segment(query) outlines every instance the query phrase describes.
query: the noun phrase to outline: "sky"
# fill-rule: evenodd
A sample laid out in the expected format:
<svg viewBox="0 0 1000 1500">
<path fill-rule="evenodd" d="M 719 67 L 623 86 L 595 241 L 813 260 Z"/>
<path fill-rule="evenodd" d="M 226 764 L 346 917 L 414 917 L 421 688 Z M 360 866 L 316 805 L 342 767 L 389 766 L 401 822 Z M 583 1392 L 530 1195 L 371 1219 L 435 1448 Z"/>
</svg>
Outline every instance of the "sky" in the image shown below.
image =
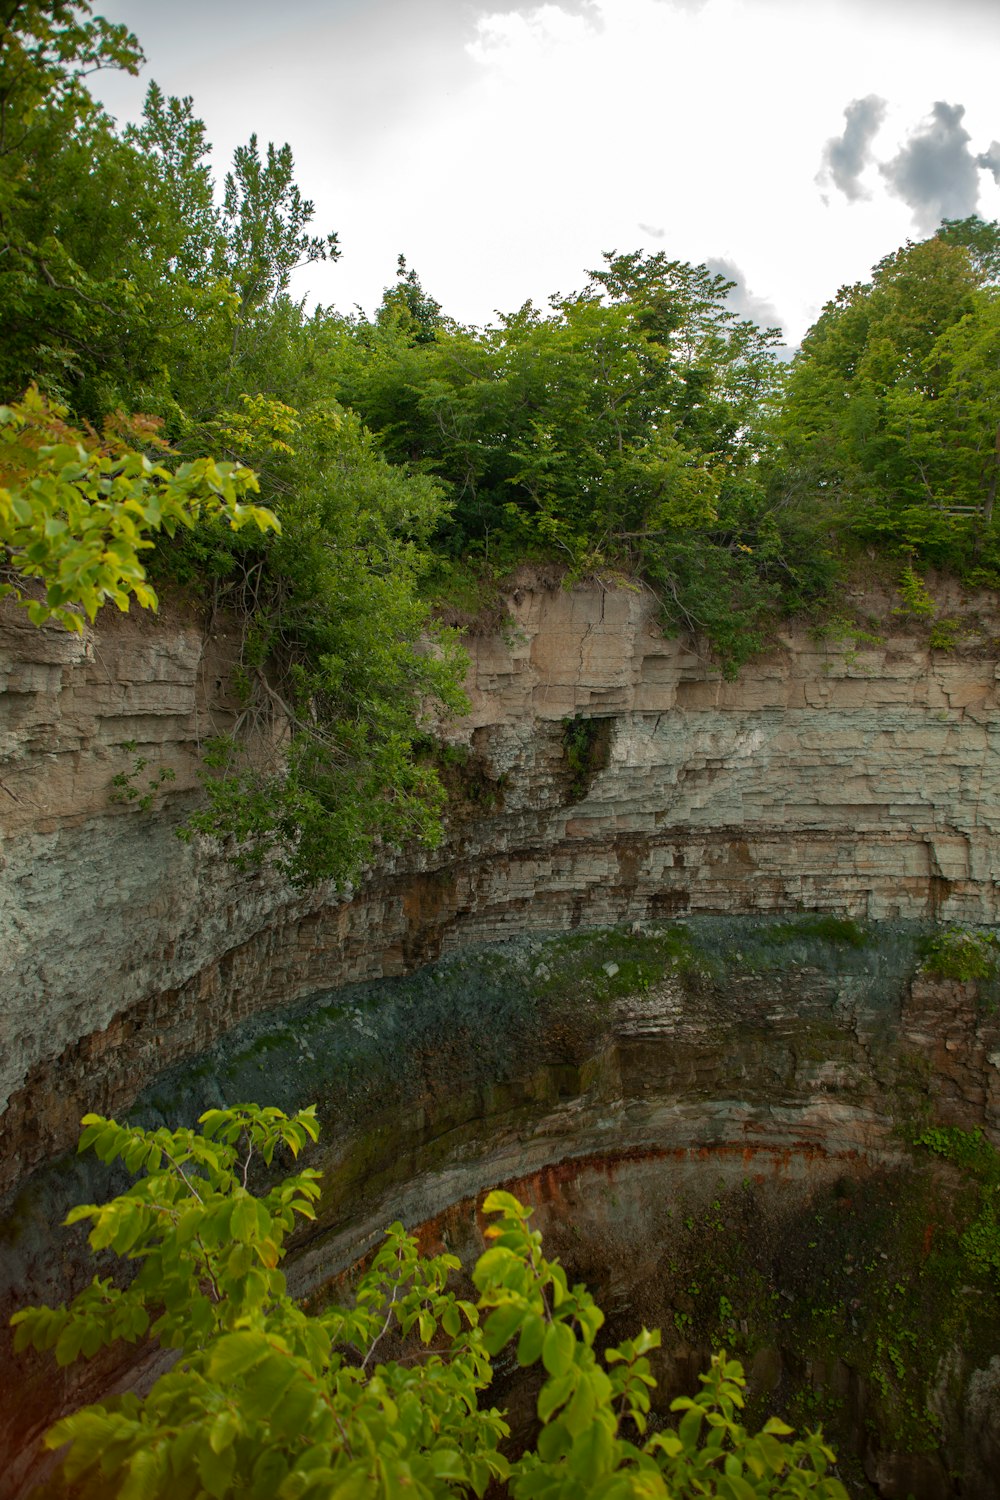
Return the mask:
<svg viewBox="0 0 1000 1500">
<path fill-rule="evenodd" d="M 135 31 L 149 60 L 139 79 L 101 74 L 93 89 L 121 122 L 139 117 L 146 87 L 154 78 L 168 94 L 190 95 L 207 129 L 220 179 L 236 147 L 250 138 L 292 144 L 299 187 L 315 204 L 314 232 L 339 234 L 340 259 L 295 273 L 294 294 L 340 308 L 374 310 L 402 254 L 449 316 L 482 326 L 500 313 L 581 288 L 604 251 L 664 251 L 669 258 L 707 264 L 737 283 L 732 303 L 741 314 L 780 328 L 793 347 L 840 285 L 867 278 L 873 263 L 909 239 L 931 234 L 943 216 L 1000 218 L 1000 3 L 996 0 L 551 0 L 284 0 L 93 0 L 93 9 Z"/>
</svg>

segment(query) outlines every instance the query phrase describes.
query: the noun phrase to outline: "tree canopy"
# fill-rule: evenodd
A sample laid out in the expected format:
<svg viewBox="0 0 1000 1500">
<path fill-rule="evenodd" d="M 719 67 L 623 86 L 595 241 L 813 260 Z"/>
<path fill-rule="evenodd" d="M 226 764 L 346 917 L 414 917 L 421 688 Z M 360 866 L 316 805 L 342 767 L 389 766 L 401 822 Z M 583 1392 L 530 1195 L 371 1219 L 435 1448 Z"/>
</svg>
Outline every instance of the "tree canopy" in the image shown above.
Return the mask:
<svg viewBox="0 0 1000 1500">
<path fill-rule="evenodd" d="M 853 535 L 891 547 L 911 549 L 927 560 L 960 568 L 976 566 L 984 580 L 995 582 L 1000 555 L 992 522 L 1000 462 L 1000 290 L 994 273 L 1000 246 L 998 227 L 964 221 L 925 241 L 906 246 L 878 262 L 870 282 L 842 288 L 805 339 L 792 371 L 781 423 L 789 465 L 800 485 L 809 485 L 823 506 L 836 506 Z"/>
</svg>

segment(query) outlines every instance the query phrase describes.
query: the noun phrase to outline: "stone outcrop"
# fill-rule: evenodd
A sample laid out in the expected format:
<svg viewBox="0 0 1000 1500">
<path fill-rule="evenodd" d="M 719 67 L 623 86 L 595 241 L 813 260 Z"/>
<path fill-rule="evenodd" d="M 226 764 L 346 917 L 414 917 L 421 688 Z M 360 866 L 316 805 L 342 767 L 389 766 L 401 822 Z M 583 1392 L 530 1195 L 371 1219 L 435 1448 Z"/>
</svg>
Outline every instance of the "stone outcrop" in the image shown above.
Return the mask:
<svg viewBox="0 0 1000 1500">
<path fill-rule="evenodd" d="M 279 1027 L 318 991 L 410 973 L 443 956 L 511 937 L 714 913 L 831 912 L 876 921 L 1000 922 L 1000 716 L 994 622 L 986 600 L 946 601 L 964 623 L 963 649 L 937 653 L 878 598 L 862 644 L 791 628 L 769 655 L 726 682 L 692 639 L 664 639 L 646 593 L 592 582 L 567 591 L 525 576 L 511 590 L 505 631 L 468 639 L 470 715 L 445 727 L 458 791 L 443 846 L 388 855 L 349 891 L 290 892 L 270 871 L 239 875 L 207 842 L 181 843 L 175 833 L 196 796 L 199 746 L 235 722 L 229 680 L 238 644 L 231 625 L 174 609 L 159 619 L 104 620 L 81 637 L 32 628 L 8 612 L 0 626 L 0 1192 L 7 1192 L 9 1264 L 32 1297 L 56 1296 L 69 1270 L 53 1272 L 33 1175 L 73 1145 L 83 1111 L 122 1112 L 156 1081 L 200 1060 L 256 1027 Z M 323 1054 L 292 1069 L 300 1085 L 324 1089 L 329 1156 L 323 1240 L 302 1248 L 296 1274 L 304 1291 L 341 1271 L 389 1215 L 440 1227 L 489 1182 L 508 1179 L 551 1205 L 555 1229 L 602 1177 L 633 1183 L 637 1214 L 659 1194 L 691 1191 L 701 1204 L 705 1161 L 735 1190 L 748 1172 L 779 1185 L 786 1207 L 832 1191 L 845 1171 L 902 1171 L 894 1124 L 911 1059 L 921 1059 L 920 1097 L 950 1123 L 1000 1130 L 1000 1037 L 969 986 L 916 983 L 889 1017 L 865 1013 L 799 975 L 782 1008 L 766 988 L 730 986 L 718 1012 L 694 1009 L 669 986 L 616 1008 L 611 1031 L 596 1035 L 573 1016 L 512 1071 L 457 1087 L 454 1075 L 338 1127 L 337 1098 Z"/>
<path fill-rule="evenodd" d="M 469 640 L 471 713 L 447 732 L 467 748 L 489 795 L 456 821 L 443 847 L 389 858 L 344 898 L 323 889 L 297 897 L 268 875 L 236 875 L 217 850 L 178 842 L 175 831 L 196 789 L 199 745 L 233 723 L 230 671 L 237 645 L 229 627 L 182 614 L 107 620 L 78 638 L 6 615 L 0 645 L 0 801 L 3 835 L 0 875 L 0 1095 L 4 1144 L 0 1190 L 72 1141 L 83 1108 L 120 1109 L 159 1070 L 197 1052 L 242 1017 L 352 979 L 400 972 L 461 945 L 512 933 L 696 911 L 828 909 L 866 916 L 996 922 L 1000 814 L 996 662 L 988 620 L 963 653 L 932 652 L 884 606 L 883 642 L 858 648 L 795 631 L 733 683 L 724 681 L 690 640 L 662 637 L 648 596 L 636 589 L 540 587 L 527 578 L 511 591 L 506 631 Z M 605 732 L 603 762 L 580 792 L 567 757 L 565 721 L 601 721 Z M 111 800 L 117 775 L 144 793 L 162 768 L 176 779 L 156 784 L 148 812 Z"/>
</svg>

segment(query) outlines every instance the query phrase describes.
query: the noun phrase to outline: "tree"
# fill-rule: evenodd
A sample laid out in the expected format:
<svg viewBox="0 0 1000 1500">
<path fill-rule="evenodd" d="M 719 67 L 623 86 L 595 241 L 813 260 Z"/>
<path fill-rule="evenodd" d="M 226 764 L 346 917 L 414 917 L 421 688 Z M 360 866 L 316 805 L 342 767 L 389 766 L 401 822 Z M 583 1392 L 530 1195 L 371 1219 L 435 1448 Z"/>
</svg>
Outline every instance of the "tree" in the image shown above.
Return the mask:
<svg viewBox="0 0 1000 1500">
<path fill-rule="evenodd" d="M 406 257 L 400 253 L 397 264 L 397 281 L 394 287 L 386 289 L 376 316 L 376 325 L 383 327 L 396 325 L 407 339 L 414 344 L 433 343 L 443 323 L 441 304 L 424 290 L 415 270 L 407 267 Z"/>
<path fill-rule="evenodd" d="M 91 621 L 107 600 L 126 612 L 133 597 L 142 607 L 157 608 L 157 595 L 149 583 L 139 554 L 153 547 L 152 535 L 193 527 L 201 517 L 219 517 L 235 530 L 252 521 L 260 531 L 281 529 L 273 513 L 246 498 L 260 488 L 252 471 L 242 465 L 205 459 L 167 468 L 168 451 L 150 422 L 109 419 L 101 436 L 66 425 L 67 411 L 49 405 L 33 387 L 23 402 L 0 408 L 0 544 L 4 549 L 6 579 L 0 573 L 0 593 L 25 606 L 34 625 L 53 619 L 72 630 L 83 630 L 82 611 Z M 159 450 L 160 463 L 128 442 L 139 438 L 146 449 Z M 41 596 L 25 582 L 31 578 L 41 583 Z"/>
<path fill-rule="evenodd" d="M 992 520 L 996 486 L 996 448 L 1000 392 L 1000 372 L 995 359 L 998 289 L 990 280 L 989 263 L 996 250 L 996 227 L 969 220 L 947 225 L 935 238 L 903 247 L 877 264 L 871 282 L 841 289 L 806 337 L 791 374 L 782 425 L 788 467 L 861 539 L 915 552 L 930 561 L 962 568 L 996 559 Z"/>
<path fill-rule="evenodd" d="M 127 128 L 123 140 L 137 149 L 149 171 L 149 186 L 143 205 L 143 228 L 147 234 L 150 222 L 158 227 L 150 235 L 149 254 L 155 245 L 157 274 L 181 277 L 188 285 L 217 280 L 224 272 L 225 241 L 219 212 L 215 204 L 211 171 L 206 161 L 210 150 L 203 122 L 194 115 L 192 98 L 166 97 L 154 81 L 147 90 L 141 126 Z"/>
<path fill-rule="evenodd" d="M 947 243 L 964 246 L 968 251 L 971 262 L 980 284 L 984 285 L 1000 283 L 1000 223 L 984 221 L 976 214 L 959 220 L 945 219 L 937 232 L 937 237 Z"/>
<path fill-rule="evenodd" d="M 529 304 L 483 331 L 438 323 L 432 339 L 412 339 L 383 311 L 375 327 L 357 330 L 369 356 L 348 370 L 342 393 L 380 435 L 391 457 L 427 466 L 451 485 L 455 508 L 442 547 L 485 550 L 498 531 L 518 548 L 538 544 L 571 560 L 619 560 L 643 549 L 636 543 L 712 524 L 720 504 L 756 461 L 762 439 L 762 416 L 776 388 L 779 374 L 772 350 L 775 336 L 740 322 L 724 305 L 731 284 L 703 269 L 655 256 L 609 254 L 579 294 L 553 298 L 546 316 Z M 408 306 L 415 287 L 406 282 L 385 300 Z"/>
<path fill-rule="evenodd" d="M 236 360 L 242 333 L 251 326 L 258 311 L 286 293 L 293 270 L 310 263 L 339 256 L 336 233 L 322 237 L 309 234 L 307 228 L 314 215 L 314 203 L 303 198 L 294 178 L 293 156 L 289 143 L 277 148 L 269 142 L 265 161 L 261 157 L 255 133 L 246 146 L 235 149 L 232 171 L 226 176 L 222 216 L 226 233 L 226 261 L 231 280 L 240 300 L 240 311 L 233 328 L 232 355 Z"/>
<path fill-rule="evenodd" d="M 352 879 L 380 839 L 396 844 L 414 836 L 433 844 L 440 836 L 443 794 L 432 764 L 420 751 L 438 705 L 460 713 L 467 703 L 460 687 L 464 660 L 451 633 L 435 628 L 417 585 L 428 564 L 427 540 L 444 510 L 440 488 L 424 476 L 409 476 L 385 461 L 355 415 L 321 402 L 302 412 L 249 398 L 216 429 L 227 448 L 264 469 L 283 527 L 281 536 L 265 540 L 221 537 L 203 566 L 223 566 L 221 597 L 248 620 L 239 679 L 244 708 L 235 735 L 213 747 L 207 809 L 192 816 L 188 828 L 233 841 L 238 864 L 274 858 L 293 884 Z M 413 649 L 422 633 L 426 647 Z"/>
<path fill-rule="evenodd" d="M 828 1470 L 835 1459 L 817 1431 L 795 1441 L 787 1425 L 773 1418 L 753 1437 L 738 1423 L 744 1384 L 740 1364 L 718 1354 L 698 1396 L 673 1401 L 678 1429 L 646 1434 L 653 1379 L 648 1358 L 660 1335 L 644 1331 L 598 1357 L 597 1340 L 604 1317 L 583 1285 L 571 1285 L 560 1262 L 547 1260 L 526 1209 L 504 1191 L 486 1197 L 491 1244 L 474 1269 L 477 1302 L 460 1297 L 447 1283 L 460 1264 L 451 1254 L 422 1258 L 398 1222 L 359 1280 L 351 1307 L 333 1306 L 311 1317 L 289 1296 L 280 1264 L 296 1218 L 314 1218 L 319 1175 L 309 1167 L 255 1195 L 249 1190 L 256 1161 L 268 1168 L 285 1150 L 296 1155 L 317 1133 L 314 1107 L 289 1118 L 276 1109 L 242 1106 L 203 1114 L 200 1129 L 144 1131 L 93 1115 L 84 1118 L 80 1147 L 143 1176 L 110 1203 L 74 1208 L 66 1223 L 91 1222 L 90 1245 L 136 1262 L 137 1272 L 125 1285 L 99 1277 L 66 1307 L 25 1309 L 15 1314 L 16 1346 L 52 1349 L 63 1366 L 118 1340 L 154 1338 L 178 1359 L 142 1401 L 132 1394 L 83 1409 L 57 1423 L 44 1439 L 51 1449 L 69 1444 L 62 1471 L 83 1500 L 193 1500 L 201 1496 L 291 1500 L 482 1494 L 493 1479 L 519 1500 L 583 1500 L 597 1492 L 611 1500 L 714 1494 L 727 1500 L 814 1495 L 819 1500 L 846 1500 L 846 1492 Z M 493 1358 L 515 1342 L 519 1366 L 543 1366 L 537 1445 L 512 1463 L 499 1447 L 508 1430 L 501 1413 L 484 1402 Z"/>
<path fill-rule="evenodd" d="M 47 389 L 65 390 L 90 331 L 122 309 L 111 309 L 100 276 L 81 266 L 68 247 L 66 234 L 89 224 L 92 172 L 99 176 L 104 144 L 110 140 L 110 123 L 86 89 L 86 75 L 105 66 L 137 73 L 143 54 L 128 29 L 99 17 L 89 21 L 90 5 L 60 0 L 8 0 L 0 9 L 0 320 L 5 334 L 0 354 L 0 400 L 19 396 L 33 378 Z M 102 194 L 108 208 L 114 205 L 114 192 Z M 70 177 L 76 184 L 71 196 L 64 191 Z"/>
</svg>

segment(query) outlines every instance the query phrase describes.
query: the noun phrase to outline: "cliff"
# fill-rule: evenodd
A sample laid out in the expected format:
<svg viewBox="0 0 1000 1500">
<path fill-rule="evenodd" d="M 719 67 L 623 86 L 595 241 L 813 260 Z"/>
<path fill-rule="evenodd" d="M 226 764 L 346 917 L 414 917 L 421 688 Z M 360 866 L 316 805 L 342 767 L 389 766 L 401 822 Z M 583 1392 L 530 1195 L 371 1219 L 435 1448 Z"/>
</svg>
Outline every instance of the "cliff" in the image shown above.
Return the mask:
<svg viewBox="0 0 1000 1500">
<path fill-rule="evenodd" d="M 107 618 L 81 638 L 6 616 L 0 637 L 2 864 L 0 868 L 0 1096 L 5 1141 L 0 1190 L 73 1141 L 83 1109 L 121 1110 L 155 1073 L 198 1051 L 243 1017 L 353 979 L 398 973 L 464 944 L 508 935 L 699 911 L 830 910 L 864 916 L 996 922 L 1000 774 L 995 623 L 980 616 L 963 652 L 933 652 L 882 605 L 881 642 L 862 646 L 790 631 L 774 653 L 726 683 L 688 640 L 665 640 L 655 627 L 651 600 L 639 590 L 541 587 L 527 579 L 512 590 L 505 632 L 469 640 L 471 715 L 448 729 L 471 794 L 442 848 L 389 858 L 343 898 L 326 889 L 297 897 L 267 875 L 237 875 L 216 849 L 182 844 L 174 835 L 195 790 L 199 744 L 233 722 L 229 676 L 236 644 L 223 621 L 207 627 L 194 616 Z M 114 777 L 123 775 L 154 800 L 148 811 L 113 801 Z"/>
<path fill-rule="evenodd" d="M 963 646 L 944 653 L 873 596 L 864 639 L 789 630 L 769 656 L 726 683 L 690 639 L 665 640 L 644 592 L 589 583 L 567 591 L 526 575 L 511 588 L 504 631 L 468 639 L 470 715 L 446 728 L 445 774 L 455 793 L 443 846 L 388 856 L 350 891 L 289 892 L 269 873 L 239 874 L 207 843 L 182 844 L 175 832 L 197 793 L 198 746 L 234 721 L 232 627 L 180 612 L 105 621 L 79 639 L 3 617 L 0 785 L 4 838 L 0 876 L 0 1079 L 6 1300 L 59 1297 L 81 1272 L 80 1246 L 57 1249 L 52 1228 L 73 1198 L 98 1190 L 68 1166 L 47 1177 L 44 1166 L 72 1147 L 85 1110 L 186 1116 L 218 1099 L 320 1104 L 326 1185 L 318 1236 L 299 1246 L 294 1283 L 309 1294 L 340 1275 L 394 1216 L 475 1253 L 477 1194 L 503 1180 L 537 1203 L 557 1246 L 619 1309 L 685 1328 L 690 1298 L 668 1267 L 718 1253 L 717 1222 L 774 1248 L 775 1285 L 787 1286 L 789 1245 L 807 1261 L 831 1249 L 803 1228 L 825 1213 L 863 1239 L 875 1215 L 855 1221 L 861 1199 L 915 1201 L 899 1122 L 930 1117 L 1000 1133 L 1000 1024 L 978 1006 L 975 985 L 912 982 L 914 948 L 897 944 L 895 931 L 925 920 L 998 922 L 997 623 L 986 600 L 946 601 Z M 856 916 L 887 934 L 860 956 L 792 946 L 778 963 L 768 945 L 790 941 L 772 917 L 797 912 Z M 887 1493 L 943 1493 L 941 1461 L 907 1469 L 888 1440 L 864 1459 Z M 42 1366 L 18 1375 L 20 1394 L 0 1435 L 40 1429 L 58 1393 Z M 994 1459 L 965 1454 L 978 1408 L 963 1396 L 948 1407 L 948 1461 L 975 1484 Z M 993 1390 L 986 1351 L 937 1350 L 926 1380 Z M 635 935 L 573 968 L 586 929 L 635 923 Z M 786 1382 L 799 1376 L 780 1329 L 769 1335 Z M 863 1426 L 874 1400 L 855 1371 L 851 1408 Z M 401 995 L 364 986 L 410 974 L 419 988 Z M 705 1223 L 708 1249 L 684 1238 L 680 1220 Z M 606 961 L 623 979 L 587 989 Z M 890 1232 L 903 1244 L 926 1227 L 908 1221 Z M 690 1208 L 668 1225 L 665 1204 Z"/>
</svg>

